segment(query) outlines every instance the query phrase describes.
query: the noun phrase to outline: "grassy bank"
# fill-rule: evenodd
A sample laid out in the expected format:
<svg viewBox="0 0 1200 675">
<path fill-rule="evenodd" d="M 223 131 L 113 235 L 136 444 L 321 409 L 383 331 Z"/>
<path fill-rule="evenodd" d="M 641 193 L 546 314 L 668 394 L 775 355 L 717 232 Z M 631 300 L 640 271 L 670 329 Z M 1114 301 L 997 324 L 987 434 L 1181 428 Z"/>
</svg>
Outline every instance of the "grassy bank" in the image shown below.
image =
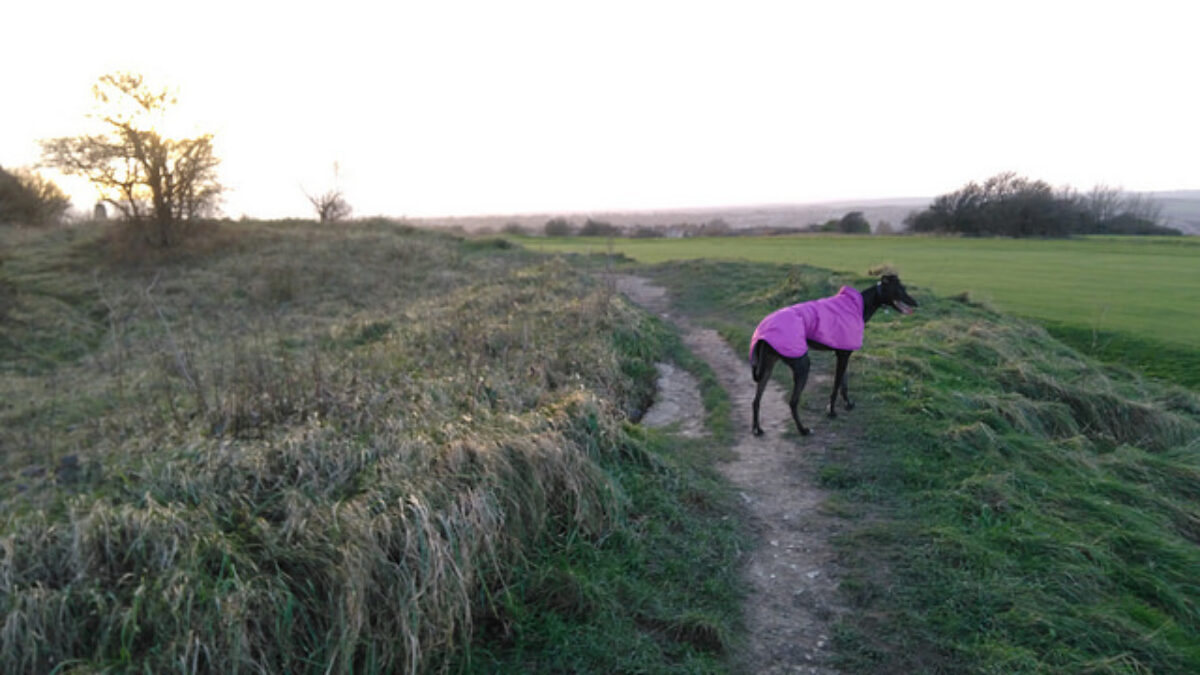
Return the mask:
<svg viewBox="0 0 1200 675">
<path fill-rule="evenodd" d="M 688 259 L 733 260 L 785 264 L 805 264 L 857 274 L 881 263 L 895 264 L 905 279 L 946 296 L 967 293 L 972 299 L 1045 324 L 1059 337 L 1085 353 L 1196 389 L 1200 387 L 1200 368 L 1195 355 L 1195 336 L 1200 334 L 1200 314 L 1190 307 L 1200 292 L 1200 237 L 1097 237 L 1063 240 L 974 239 L 931 237 L 806 235 L 800 236 L 673 239 L 617 239 L 612 241 L 582 238 L 525 238 L 524 244 L 535 250 L 604 252 L 609 248 L 645 264 Z"/>
<path fill-rule="evenodd" d="M 5 515 L 0 532 L 0 660 L 6 672 L 129 670 L 204 672 L 405 672 L 450 666 L 520 670 L 523 664 L 625 670 L 718 670 L 736 624 L 736 585 L 726 570 L 738 542 L 720 488 L 706 468 L 707 446 L 665 454 L 661 438 L 629 427 L 625 420 L 647 404 L 655 368 L 677 345 L 665 328 L 564 263 L 530 254 L 496 240 L 470 241 L 379 221 L 335 229 L 304 223 L 232 223 L 198 235 L 180 250 L 140 263 L 126 242 L 95 230 L 5 231 L 0 341 L 0 497 Z M 586 642 L 578 634 L 596 624 L 612 633 Z M 639 646 L 626 662 L 616 639 Z"/>
<path fill-rule="evenodd" d="M 838 627 L 837 647 L 848 672 L 1029 672 L 1192 673 L 1200 670 L 1200 436 L 1200 397 L 1182 388 L 1160 385 L 1119 369 L 1096 364 L 1034 325 L 968 302 L 936 296 L 919 285 L 913 290 L 922 307 L 914 317 L 878 316 L 868 326 L 864 350 L 851 365 L 851 386 L 861 404 L 850 415 L 865 428 L 866 443 L 832 451 L 824 458 L 821 479 L 835 494 L 830 506 L 858 522 L 837 544 L 847 573 L 841 585 L 853 610 Z M 870 281 L 810 268 L 693 261 L 662 264 L 650 269 L 690 310 L 704 312 L 737 349 L 744 349 L 752 327 L 770 308 L 831 292 L 843 281 L 861 285 Z"/>
</svg>

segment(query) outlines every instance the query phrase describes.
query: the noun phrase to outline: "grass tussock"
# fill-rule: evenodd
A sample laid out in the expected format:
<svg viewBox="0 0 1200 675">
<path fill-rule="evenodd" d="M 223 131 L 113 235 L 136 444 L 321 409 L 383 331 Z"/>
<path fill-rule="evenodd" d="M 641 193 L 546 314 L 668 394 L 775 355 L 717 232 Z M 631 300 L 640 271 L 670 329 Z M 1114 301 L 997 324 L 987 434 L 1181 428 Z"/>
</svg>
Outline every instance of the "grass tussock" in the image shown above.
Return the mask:
<svg viewBox="0 0 1200 675">
<path fill-rule="evenodd" d="M 642 466 L 677 483 L 680 469 L 661 466 L 622 421 L 651 394 L 653 365 L 671 342 L 661 326 L 562 263 L 508 248 L 506 242 L 468 241 L 380 221 L 334 230 L 301 223 L 223 225 L 216 244 L 147 267 L 114 265 L 112 235 L 64 230 L 12 244 L 20 252 L 3 269 L 17 299 L 0 331 L 0 448 L 0 490 L 5 516 L 0 536 L 0 660 L 7 672 L 109 669 L 198 672 L 417 672 L 447 666 L 503 614 L 498 603 L 526 571 L 572 542 L 585 548 L 625 530 L 629 511 L 641 509 L 618 465 Z M 612 601 L 553 569 L 542 574 L 540 597 L 525 605 L 574 608 L 585 616 Z M 709 630 L 699 621 L 666 640 L 703 643 Z"/>
<path fill-rule="evenodd" d="M 851 364 L 851 388 L 860 392 L 852 423 L 863 425 L 867 442 L 855 450 L 829 453 L 819 476 L 858 524 L 838 542 L 847 573 L 841 586 L 853 610 L 839 626 L 836 644 L 844 669 L 854 672 L 1006 672 L 1188 673 L 1200 671 L 1200 537 L 1200 397 L 1183 387 L 1158 384 L 1121 368 L 1101 365 L 1054 338 L 1041 327 L 1000 314 L 984 305 L 933 296 L 921 289 L 919 279 L 904 278 L 922 306 L 911 318 L 878 314 L 867 327 L 864 350 Z M 758 319 L 785 301 L 794 286 L 803 298 L 829 294 L 829 273 L 813 269 L 690 262 L 659 265 L 655 273 L 696 308 L 709 306 L 709 320 L 741 349 Z"/>
</svg>

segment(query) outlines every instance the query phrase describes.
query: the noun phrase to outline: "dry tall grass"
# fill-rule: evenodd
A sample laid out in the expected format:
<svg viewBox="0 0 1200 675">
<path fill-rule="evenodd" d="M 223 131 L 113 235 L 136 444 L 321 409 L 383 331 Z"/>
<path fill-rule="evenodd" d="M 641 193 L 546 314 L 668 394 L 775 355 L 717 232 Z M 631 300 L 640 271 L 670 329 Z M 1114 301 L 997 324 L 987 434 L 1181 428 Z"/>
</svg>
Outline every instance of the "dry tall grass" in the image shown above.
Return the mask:
<svg viewBox="0 0 1200 675">
<path fill-rule="evenodd" d="M 19 295 L 0 336 L 3 530 L 0 536 L 0 660 L 6 672 L 84 671 L 109 668 L 185 672 L 416 672 L 437 667 L 448 650 L 470 637 L 474 608 L 505 579 L 504 569 L 539 538 L 602 533 L 622 504 L 621 494 L 592 460 L 600 453 L 631 451 L 621 431 L 621 410 L 647 386 L 626 374 L 651 370 L 614 348 L 613 331 L 639 331 L 645 320 L 603 287 L 593 287 L 565 265 L 473 242 L 378 222 L 333 230 L 298 223 L 225 225 L 219 235 L 150 268 L 105 262 L 103 240 L 77 233 L 51 233 L 15 248 L 22 262 L 7 272 Z"/>
</svg>

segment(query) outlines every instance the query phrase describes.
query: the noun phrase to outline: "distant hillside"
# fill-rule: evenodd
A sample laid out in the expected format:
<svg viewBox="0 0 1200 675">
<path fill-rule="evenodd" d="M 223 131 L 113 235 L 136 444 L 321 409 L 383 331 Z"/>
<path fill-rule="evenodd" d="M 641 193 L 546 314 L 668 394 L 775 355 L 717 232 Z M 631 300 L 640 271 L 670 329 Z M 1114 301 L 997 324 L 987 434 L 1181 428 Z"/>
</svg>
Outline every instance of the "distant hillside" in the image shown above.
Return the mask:
<svg viewBox="0 0 1200 675">
<path fill-rule="evenodd" d="M 460 227 L 468 231 L 477 231 L 483 229 L 498 229 L 512 223 L 531 228 L 541 228 L 549 218 L 564 217 L 579 226 L 590 218 L 622 226 L 663 226 L 687 223 L 699 224 L 721 219 L 736 229 L 764 227 L 802 227 L 840 217 L 850 211 L 861 211 L 873 227 L 880 221 L 888 221 L 898 230 L 910 211 L 923 209 L 932 201 L 928 198 L 897 198 L 801 204 L 782 204 L 661 210 L 526 214 L 418 219 L 419 224 L 440 227 Z"/>
<path fill-rule="evenodd" d="M 540 230 L 550 218 L 564 217 L 579 227 L 589 218 L 623 226 L 664 226 L 688 223 L 699 224 L 721 219 L 736 229 L 767 227 L 802 227 L 840 217 L 851 211 L 861 211 L 874 229 L 880 221 L 886 221 L 899 231 L 907 214 L 926 208 L 933 199 L 929 197 L 850 200 L 800 204 L 778 204 L 661 210 L 554 213 L 540 213 L 415 219 L 416 223 L 424 226 L 461 228 L 467 231 L 498 230 L 509 224 Z M 1143 193 L 1161 203 L 1164 224 L 1192 235 L 1200 235 L 1200 189 L 1167 192 Z"/>
<path fill-rule="evenodd" d="M 1147 193 L 1162 205 L 1163 209 L 1162 213 L 1167 226 L 1177 228 L 1186 234 L 1200 235 L 1200 190 L 1183 190 L 1159 193 Z"/>
</svg>

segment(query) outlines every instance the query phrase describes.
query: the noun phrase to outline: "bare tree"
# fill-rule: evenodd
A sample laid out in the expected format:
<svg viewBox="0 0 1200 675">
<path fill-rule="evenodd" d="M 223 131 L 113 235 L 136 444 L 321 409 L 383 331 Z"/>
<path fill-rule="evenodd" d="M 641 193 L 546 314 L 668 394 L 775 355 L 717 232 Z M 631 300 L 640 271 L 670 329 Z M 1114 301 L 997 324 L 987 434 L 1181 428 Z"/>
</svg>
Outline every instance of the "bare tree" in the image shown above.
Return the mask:
<svg viewBox="0 0 1200 675">
<path fill-rule="evenodd" d="M 113 73 L 101 77 L 93 89 L 99 112 L 89 116 L 101 123 L 102 133 L 41 140 L 44 163 L 68 174 L 84 176 L 101 191 L 102 201 L 115 207 L 128 221 L 144 228 L 147 241 L 165 247 L 173 243 L 179 225 L 186 221 L 214 215 L 223 187 L 217 180 L 216 171 L 219 161 L 214 152 L 211 133 L 194 138 L 175 139 L 164 137 L 158 126 L 167 110 L 178 102 L 167 89 L 153 89 L 146 84 L 141 75 L 130 73 Z"/>
<path fill-rule="evenodd" d="M 1096 222 L 1102 222 L 1112 219 L 1121 213 L 1124 199 L 1120 188 L 1097 184 L 1082 199 L 1083 210 Z"/>
<path fill-rule="evenodd" d="M 1132 193 L 1127 196 L 1122 205 L 1121 209 L 1122 213 L 1155 225 L 1161 225 L 1164 221 L 1162 204 L 1152 196 L 1144 193 Z"/>
<path fill-rule="evenodd" d="M 1146 193 L 1127 193 L 1119 187 L 1112 187 L 1104 185 L 1096 185 L 1082 200 L 1082 207 L 1085 214 L 1096 224 L 1116 222 L 1120 219 L 1142 221 L 1149 225 L 1162 226 L 1162 204 Z"/>
<path fill-rule="evenodd" d="M 349 216 L 352 212 L 352 208 L 344 198 L 343 193 L 338 189 L 332 189 L 322 194 L 314 196 L 304 192 L 306 196 L 316 211 L 320 222 L 336 222 Z"/>
<path fill-rule="evenodd" d="M 309 194 L 302 186 L 301 189 L 314 208 L 320 222 L 335 222 L 347 218 L 352 212 L 352 208 L 346 200 L 340 186 L 340 163 L 335 161 L 333 167 L 334 187 L 322 194 L 316 195 Z"/>
</svg>

